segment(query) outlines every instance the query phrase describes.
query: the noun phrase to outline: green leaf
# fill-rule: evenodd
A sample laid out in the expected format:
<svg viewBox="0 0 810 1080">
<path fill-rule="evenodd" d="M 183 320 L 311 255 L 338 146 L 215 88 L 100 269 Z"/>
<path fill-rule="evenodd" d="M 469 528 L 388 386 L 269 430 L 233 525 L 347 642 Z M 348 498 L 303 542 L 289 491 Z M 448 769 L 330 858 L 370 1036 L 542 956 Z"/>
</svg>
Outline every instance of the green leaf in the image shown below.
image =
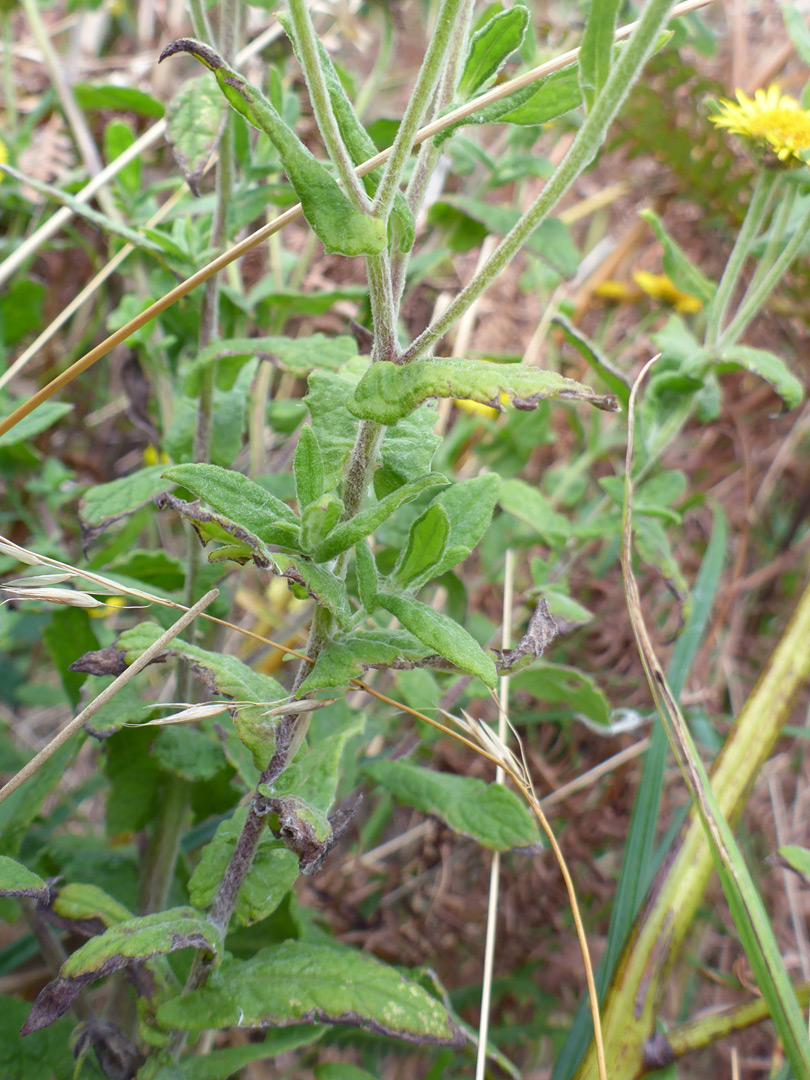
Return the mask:
<svg viewBox="0 0 810 1080">
<path fill-rule="evenodd" d="M 447 513 L 450 523 L 450 531 L 443 556 L 427 574 L 413 580 L 411 587 L 443 574 L 454 567 L 471 553 L 489 526 L 501 484 L 498 474 L 490 473 L 455 483 L 438 494 L 432 501 L 431 506 L 439 506 Z"/>
<path fill-rule="evenodd" d="M 12 428 L 0 436 L 0 448 L 12 446 L 33 438 L 60 420 L 72 410 L 73 406 L 67 403 L 49 401 L 44 403 L 27 416 L 22 419 Z M 18 403 L 9 402 L 8 411 L 3 410 L 5 416 L 10 414 Z"/>
<path fill-rule="evenodd" d="M 199 395 L 204 372 L 213 364 L 217 364 L 217 386 L 224 391 L 231 388 L 236 371 L 249 359 L 256 356 L 273 361 L 281 371 L 302 377 L 317 369 L 335 370 L 357 354 L 357 346 L 353 338 L 346 335 L 331 337 L 318 332 L 299 338 L 277 336 L 267 337 L 222 339 L 201 350 L 186 370 L 184 388 L 187 394 L 194 396 Z"/>
<path fill-rule="evenodd" d="M 193 1056 L 182 1060 L 181 1067 L 183 1080 L 228 1080 L 249 1063 L 267 1058 L 272 1058 L 315 1042 L 328 1030 L 325 1026 L 308 1025 L 295 1025 L 279 1030 L 269 1030 L 263 1042 L 255 1042 L 213 1050 L 202 1056 Z"/>
<path fill-rule="evenodd" d="M 125 921 L 107 929 L 104 933 L 92 938 L 77 950 L 63 963 L 58 976 L 39 993 L 21 1033 L 28 1034 L 49 1025 L 70 1008 L 84 988 L 95 980 L 128 966 L 134 961 L 142 961 L 186 948 L 203 949 L 215 955 L 221 950 L 221 934 L 203 914 L 188 907 L 179 907 Z"/>
<path fill-rule="evenodd" d="M 22 173 L 5 162 L 0 164 L 0 170 L 39 193 L 68 207 L 78 216 L 90 221 L 104 231 L 120 237 L 134 246 L 153 251 L 161 251 L 161 246 L 141 233 L 97 210 L 59 188 Z"/>
<path fill-rule="evenodd" d="M 63 918 L 73 920 L 99 919 L 108 928 L 133 918 L 132 913 L 122 904 L 96 885 L 77 883 L 69 883 L 60 887 L 53 903 L 53 910 Z"/>
<path fill-rule="evenodd" d="M 545 124 L 578 107 L 582 101 L 578 78 L 577 66 L 572 64 L 504 98 L 485 106 L 466 118 L 451 125 L 435 137 L 436 145 L 441 145 L 455 131 L 462 126 L 472 124 L 477 125 L 496 122 L 505 122 L 532 126 Z"/>
<path fill-rule="evenodd" d="M 114 111 L 124 113 L 135 113 L 142 116 L 158 119 L 164 115 L 164 106 L 159 100 L 136 88 L 106 83 L 75 83 L 72 89 L 78 104 L 84 110 Z"/>
<path fill-rule="evenodd" d="M 358 384 L 347 404 L 350 412 L 361 419 L 387 424 L 394 423 L 430 398 L 458 398 L 477 401 L 502 411 L 501 395 L 507 395 L 516 408 L 527 410 L 535 408 L 539 401 L 551 397 L 586 402 L 611 411 L 617 408 L 614 397 L 596 395 L 589 387 L 551 371 L 512 364 L 498 364 L 453 358 L 431 358 L 404 365 L 398 365 L 388 361 L 379 362 L 370 367 Z"/>
<path fill-rule="evenodd" d="M 75 709 L 80 700 L 82 686 L 87 678 L 86 674 L 69 670 L 71 664 L 84 653 L 99 647 L 87 610 L 68 607 L 55 609 L 42 636 L 67 697 Z"/>
<path fill-rule="evenodd" d="M 30 1007 L 29 1002 L 13 997 L 2 996 L 0 1000 L 0 1074 L 6 1080 L 37 1080 L 41 1078 L 49 1080 L 76 1080 L 76 1062 L 70 1047 L 70 1038 L 76 1023 L 69 1019 L 59 1020 L 52 1028 L 24 1037 L 19 1033 L 29 1013 Z M 85 1080 L 87 1073 L 82 1071 L 77 1080 Z M 94 1072 L 93 1078 L 101 1076 L 100 1072 Z"/>
<path fill-rule="evenodd" d="M 166 490 L 170 485 L 163 477 L 165 465 L 154 465 L 112 481 L 92 487 L 85 493 L 79 505 L 79 517 L 84 535 L 95 536 L 108 526 L 151 502 L 154 496 Z"/>
<path fill-rule="evenodd" d="M 561 330 L 566 340 L 571 344 L 602 379 L 608 388 L 617 398 L 624 410 L 628 406 L 630 394 L 630 386 L 624 375 L 610 363 L 601 351 L 584 333 L 561 314 L 556 314 L 551 321 Z"/>
<path fill-rule="evenodd" d="M 509 206 L 490 203 L 478 198 L 458 194 L 445 196 L 431 206 L 427 220 L 453 230 L 452 246 L 461 252 L 477 245 L 488 234 L 505 236 L 519 220 L 521 216 L 519 211 Z M 538 226 L 526 241 L 525 247 L 569 279 L 576 273 L 582 257 L 572 239 L 568 227 L 558 218 L 548 217 Z M 480 229 L 471 230 L 465 229 L 460 240 L 455 238 L 461 223 L 465 218 L 480 224 Z"/>
<path fill-rule="evenodd" d="M 209 563 L 228 559 L 244 564 L 253 560 L 258 567 L 265 569 L 274 565 L 273 556 L 264 541 L 242 525 L 221 514 L 201 508 L 199 502 L 190 503 L 169 493 L 163 493 L 158 502 L 159 509 L 172 509 L 190 522 L 204 548 L 211 540 L 226 545 L 214 550 L 209 556 Z"/>
<path fill-rule="evenodd" d="M 303 1021 L 354 1025 L 379 1034 L 393 1035 L 413 1042 L 454 1046 L 457 1037 L 442 1004 L 415 983 L 365 953 L 298 941 L 264 949 L 247 961 L 227 961 L 214 973 L 208 986 L 164 1003 L 157 1012 L 160 1024 L 182 1030 L 199 1031 L 213 1028 L 282 1026 Z"/>
<path fill-rule="evenodd" d="M 577 668 L 541 660 L 533 664 L 532 668 L 512 677 L 510 682 L 514 690 L 527 692 L 540 702 L 561 706 L 566 713 L 576 718 L 582 718 L 599 727 L 607 727 L 609 723 L 610 704 L 594 678 Z M 544 719 L 541 712 L 537 719 Z"/>
<path fill-rule="evenodd" d="M 212 155 L 216 149 L 223 129 L 227 106 L 218 88 L 205 75 L 184 81 L 175 93 L 166 110 L 166 139 L 171 147 L 174 157 L 193 193 L 199 195 L 198 183 Z"/>
<path fill-rule="evenodd" d="M 297 500 L 301 511 L 311 503 L 320 498 L 324 491 L 324 467 L 317 439 L 310 426 L 305 425 L 301 429 L 294 459 L 294 471 Z"/>
<path fill-rule="evenodd" d="M 304 509 L 302 515 L 300 548 L 310 556 L 331 533 L 344 515 L 345 507 L 342 501 L 337 494 L 331 492 L 321 496 Z"/>
<path fill-rule="evenodd" d="M 117 118 L 110 121 L 104 129 L 104 148 L 106 161 L 110 163 L 119 157 L 133 145 L 136 139 L 136 135 L 130 124 Z M 115 181 L 129 198 L 137 197 L 141 189 L 141 157 L 137 157 L 119 170 Z"/>
<path fill-rule="evenodd" d="M 802 875 L 810 882 L 810 850 L 796 845 L 783 845 L 778 849 L 778 853 L 793 870 Z"/>
<path fill-rule="evenodd" d="M 517 6 L 507 10 L 497 12 L 479 29 L 472 36 L 457 92 L 464 98 L 469 97 L 492 79 L 511 54 L 519 48 L 523 41 L 530 18 L 528 8 Z"/>
<path fill-rule="evenodd" d="M 451 618 L 412 598 L 381 593 L 378 597 L 379 604 L 397 618 L 403 626 L 433 650 L 448 660 L 461 670 L 479 677 L 490 687 L 494 687 L 498 678 L 494 661 L 468 632 Z"/>
<path fill-rule="evenodd" d="M 187 489 L 231 520 L 245 527 L 265 543 L 289 543 L 294 537 L 299 521 L 293 510 L 265 489 L 237 471 L 201 463 L 174 466 L 162 471 L 165 478 Z"/>
<path fill-rule="evenodd" d="M 308 380 L 308 392 L 304 400 L 310 412 L 313 430 L 319 442 L 324 466 L 324 488 L 328 491 L 336 487 L 342 476 L 345 464 L 354 445 L 358 426 L 357 420 L 349 412 L 346 405 L 357 381 L 357 376 L 343 369 L 340 375 L 324 371 L 313 371 Z"/>
<path fill-rule="evenodd" d="M 513 478 L 504 482 L 501 486 L 499 501 L 502 508 L 533 528 L 545 542 L 553 546 L 564 542 L 571 534 L 571 526 L 568 520 L 554 509 L 544 495 L 535 487 L 517 478 Z"/>
<path fill-rule="evenodd" d="M 649 223 L 663 247 L 662 263 L 664 271 L 677 288 L 686 293 L 696 296 L 707 305 L 712 303 L 717 288 L 716 284 L 706 277 L 701 272 L 689 259 L 677 243 L 669 234 L 660 218 L 651 209 L 644 209 L 639 212 L 639 216 Z"/>
<path fill-rule="evenodd" d="M 82 734 L 77 734 L 46 761 L 37 772 L 0 804 L 0 854 L 11 856 L 17 855 L 26 832 L 47 798 L 63 779 L 65 772 L 85 740 Z"/>
<path fill-rule="evenodd" d="M 360 599 L 363 606 L 369 614 L 373 613 L 377 606 L 376 601 L 376 596 L 378 589 L 378 578 L 376 564 L 367 540 L 362 540 L 355 546 L 355 569 Z"/>
<path fill-rule="evenodd" d="M 384 467 L 403 482 L 413 480 L 429 472 L 435 452 L 442 440 L 434 430 L 436 423 L 436 411 L 429 405 L 425 405 L 399 420 L 396 424 L 386 429 L 381 446 L 380 453 Z"/>
<path fill-rule="evenodd" d="M 46 882 L 40 877 L 15 860 L 3 855 L 0 859 L 0 895 L 7 896 L 21 896 L 30 897 L 47 902 L 49 895 L 49 888 Z"/>
<path fill-rule="evenodd" d="M 796 408 L 801 402 L 805 394 L 801 382 L 787 367 L 781 358 L 766 350 L 739 345 L 723 347 L 722 357 L 716 362 L 716 369 L 721 372 L 743 368 L 758 375 L 770 384 L 783 401 L 786 409 Z"/>
<path fill-rule="evenodd" d="M 247 926 L 270 915 L 293 886 L 299 874 L 298 858 L 266 829 L 261 838 L 251 867 L 239 890 L 234 915 L 240 925 Z M 232 817 L 219 825 L 214 837 L 205 847 L 189 882 L 189 898 L 196 907 L 205 908 L 211 903 L 232 855 L 246 818 L 247 807 L 236 811 Z"/>
<path fill-rule="evenodd" d="M 261 792 L 275 797 L 293 795 L 324 815 L 328 814 L 334 802 L 339 779 L 341 758 L 348 740 L 362 732 L 366 718 L 360 717 L 320 740 L 279 777 L 272 787 L 261 784 Z"/>
<path fill-rule="evenodd" d="M 351 620 L 351 611 L 345 587 L 342 581 L 325 568 L 311 563 L 302 558 L 285 554 L 275 556 L 275 561 L 283 576 L 305 588 L 309 595 L 333 614 L 341 627 L 347 627 Z"/>
<path fill-rule="evenodd" d="M 439 473 L 430 473 L 401 487 L 378 502 L 362 510 L 354 517 L 336 526 L 314 551 L 313 558 L 318 563 L 326 562 L 352 547 L 361 540 L 370 535 L 402 504 L 411 501 L 428 488 L 448 484 L 446 477 Z"/>
<path fill-rule="evenodd" d="M 610 70 L 613 42 L 613 38 L 620 0 L 592 0 L 578 60 L 578 68 L 579 82 L 587 111 L 591 110 L 595 100 L 607 80 Z"/>
<path fill-rule="evenodd" d="M 257 769 L 265 768 L 275 747 L 275 725 L 267 715 L 266 703 L 277 702 L 287 697 L 286 692 L 276 680 L 254 670 L 231 655 L 206 650 L 175 637 L 167 651 L 168 655 L 179 655 L 192 662 L 194 672 L 204 680 L 210 692 L 224 695 L 239 702 L 252 701 L 260 705 L 239 705 L 234 722 L 239 737 L 252 753 Z M 145 621 L 120 635 L 116 647 L 124 653 L 127 664 L 131 663 L 161 635 L 161 627 Z"/>
<path fill-rule="evenodd" d="M 387 667 L 399 661 L 416 661 L 430 655 L 431 650 L 412 634 L 404 630 L 389 630 L 381 628 L 355 630 L 346 634 L 338 635 L 321 651 L 311 671 L 299 688 L 298 697 L 316 690 L 343 687 L 353 678 L 362 677 L 368 667 L 378 666 Z"/>
<path fill-rule="evenodd" d="M 162 769 L 175 774 L 191 783 L 213 779 L 227 764 L 226 759 L 219 739 L 207 733 L 188 726 L 172 726 L 160 729 L 151 747 L 152 756 Z"/>
<path fill-rule="evenodd" d="M 439 565 L 446 549 L 450 528 L 450 519 L 445 509 L 440 505 L 434 503 L 412 524 L 405 547 L 402 550 L 391 576 L 393 581 L 405 587 L 412 586 L 418 581 L 425 581 L 434 575 L 430 572 Z"/>
<path fill-rule="evenodd" d="M 372 1074 L 351 1064 L 340 1062 L 330 1062 L 315 1066 L 314 1071 L 315 1080 L 377 1080 Z"/>
<path fill-rule="evenodd" d="M 537 824 L 527 807 L 516 794 L 502 784 L 488 783 L 480 779 L 436 772 L 406 762 L 379 760 L 363 766 L 363 771 L 401 802 L 425 813 L 439 816 L 455 831 L 472 838 L 490 850 L 506 851 L 512 848 L 531 846 L 541 842 Z"/>
<path fill-rule="evenodd" d="M 255 127 L 267 134 L 280 154 L 285 170 L 301 203 L 305 218 L 323 243 L 326 251 L 351 256 L 380 253 L 387 245 L 386 223 L 356 209 L 327 170 L 304 145 L 263 94 L 226 65 L 216 53 L 203 43 L 182 37 L 169 45 L 161 54 L 161 60 L 180 52 L 187 52 L 213 71 L 221 90 L 229 104 Z"/>
</svg>

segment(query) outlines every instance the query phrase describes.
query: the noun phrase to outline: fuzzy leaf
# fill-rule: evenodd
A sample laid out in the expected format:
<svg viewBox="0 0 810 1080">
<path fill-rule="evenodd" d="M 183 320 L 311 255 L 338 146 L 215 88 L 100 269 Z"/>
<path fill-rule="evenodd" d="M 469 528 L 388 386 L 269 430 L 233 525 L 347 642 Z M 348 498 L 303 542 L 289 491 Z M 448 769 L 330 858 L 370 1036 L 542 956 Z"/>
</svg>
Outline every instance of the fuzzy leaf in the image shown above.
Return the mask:
<svg viewBox="0 0 810 1080">
<path fill-rule="evenodd" d="M 620 0 L 596 0 L 591 4 L 578 60 L 578 70 L 579 82 L 587 110 L 591 109 L 597 96 L 607 80 L 610 70 L 613 38 Z"/>
<path fill-rule="evenodd" d="M 417 588 L 432 578 L 438 577 L 454 567 L 469 555 L 481 538 L 489 525 L 500 487 L 500 477 L 492 473 L 455 483 L 437 495 L 431 503 L 431 507 L 441 508 L 449 518 L 449 531 L 442 557 L 409 580 L 409 589 Z"/>
<path fill-rule="evenodd" d="M 458 88 L 459 94 L 464 98 L 470 96 L 492 79 L 511 54 L 519 48 L 523 41 L 530 18 L 528 8 L 521 6 L 516 6 L 507 10 L 496 12 L 472 37 Z"/>
<path fill-rule="evenodd" d="M 290 507 L 238 471 L 203 463 L 173 466 L 163 471 L 164 478 L 183 487 L 206 502 L 216 511 L 246 528 L 266 543 L 286 543 L 275 538 L 283 535 L 288 543 L 298 525 L 298 518 Z"/>
<path fill-rule="evenodd" d="M 96 885 L 79 883 L 69 883 L 60 887 L 53 903 L 53 910 L 64 919 L 79 920 L 99 919 L 108 928 L 133 918 L 132 913 L 122 904 Z"/>
<path fill-rule="evenodd" d="M 554 73 L 478 110 L 470 116 L 451 125 L 434 138 L 439 146 L 456 130 L 464 125 L 503 122 L 534 126 L 547 123 L 579 106 L 582 100 L 576 64 Z"/>
<path fill-rule="evenodd" d="M 198 184 L 207 164 L 217 147 L 227 111 L 227 106 L 221 94 L 208 77 L 202 76 L 184 82 L 175 93 L 166 110 L 166 137 L 175 158 L 193 193 L 199 195 Z"/>
<path fill-rule="evenodd" d="M 202 913 L 187 907 L 180 907 L 129 920 L 115 925 L 77 949 L 62 965 L 58 978 L 49 983 L 39 994 L 22 1030 L 24 1035 L 48 1026 L 69 1009 L 84 987 L 95 980 L 127 966 L 134 960 L 143 960 L 191 947 L 218 953 L 221 947 L 221 935 Z"/>
<path fill-rule="evenodd" d="M 234 71 L 207 45 L 189 38 L 181 38 L 172 43 L 161 53 L 160 61 L 181 51 L 191 54 L 213 72 L 228 103 L 252 125 L 267 134 L 280 154 L 283 165 L 301 203 L 305 217 L 328 251 L 350 256 L 380 253 L 387 244 L 386 223 L 356 209 L 327 170 L 304 145 L 264 95 Z"/>
<path fill-rule="evenodd" d="M 437 772 L 405 762 L 379 760 L 363 766 L 363 771 L 401 802 L 425 813 L 439 816 L 454 830 L 476 840 L 487 849 L 503 851 L 516 847 L 533 846 L 541 841 L 537 823 L 525 805 L 515 793 L 501 784 L 489 784 L 480 779 Z"/>
<path fill-rule="evenodd" d="M 306 425 L 301 429 L 294 459 L 294 471 L 297 500 L 301 511 L 311 503 L 320 498 L 324 491 L 324 467 L 317 439 L 310 426 Z"/>
<path fill-rule="evenodd" d="M 298 858 L 266 830 L 262 836 L 251 867 L 239 890 L 234 915 L 240 925 L 247 926 L 270 915 L 293 886 L 299 874 Z M 205 847 L 189 882 L 189 898 L 196 907 L 205 908 L 211 903 L 233 852 L 247 815 L 247 807 L 236 811 L 232 817 L 219 825 L 213 838 Z"/>
<path fill-rule="evenodd" d="M 333 614 L 341 627 L 347 627 L 351 620 L 351 611 L 345 587 L 342 581 L 324 567 L 313 564 L 300 557 L 287 555 L 276 555 L 275 560 L 283 576 L 303 586 L 312 598 L 325 607 Z"/>
<path fill-rule="evenodd" d="M 517 478 L 504 481 L 499 496 L 499 502 L 502 508 L 520 520 L 530 525 L 546 543 L 553 545 L 561 543 L 571 535 L 571 526 L 566 518 L 553 509 L 544 495 L 535 487 Z"/>
<path fill-rule="evenodd" d="M 237 372 L 248 359 L 258 356 L 273 361 L 281 371 L 304 377 L 317 368 L 330 370 L 338 368 L 357 353 L 357 347 L 353 338 L 346 335 L 331 337 L 318 332 L 298 339 L 282 336 L 222 339 L 201 350 L 185 372 L 184 391 L 193 397 L 199 394 L 204 373 L 212 364 L 217 364 L 217 386 L 224 390 L 230 389 Z"/>
<path fill-rule="evenodd" d="M 715 364 L 720 372 L 742 368 L 758 375 L 770 384 L 783 401 L 786 409 L 796 408 L 801 402 L 804 394 L 801 382 L 787 367 L 781 358 L 766 350 L 739 345 L 724 347 L 721 358 Z"/>
<path fill-rule="evenodd" d="M 0 896 L 21 896 L 30 897 L 47 902 L 49 895 L 49 888 L 46 882 L 40 877 L 15 860 L 7 856 L 0 856 Z"/>
<path fill-rule="evenodd" d="M 445 552 L 450 530 L 450 521 L 447 513 L 441 505 L 434 503 L 412 524 L 407 541 L 392 574 L 392 580 L 405 587 L 414 587 L 417 582 L 429 580 L 435 567 L 439 565 Z"/>
<path fill-rule="evenodd" d="M 650 208 L 639 211 L 639 216 L 649 223 L 663 247 L 662 265 L 665 272 L 676 287 L 683 292 L 696 296 L 707 305 L 711 303 L 716 292 L 716 284 L 704 276 L 701 272 L 689 259 L 677 243 L 669 234 L 660 218 Z"/>
<path fill-rule="evenodd" d="M 431 650 L 410 633 L 404 630 L 390 630 L 377 628 L 356 630 L 343 635 L 337 635 L 320 653 L 310 673 L 299 688 L 298 697 L 316 690 L 343 687 L 353 678 L 361 677 L 367 668 L 375 666 L 386 667 L 401 661 L 416 661 L 430 655 Z"/>
<path fill-rule="evenodd" d="M 583 717 L 592 724 L 601 727 L 607 727 L 609 723 L 610 704 L 594 678 L 576 668 L 540 660 L 535 663 L 531 669 L 513 676 L 510 682 L 514 690 L 529 693 L 540 702 L 558 706 L 553 711 L 556 718 L 561 707 L 568 716 Z M 537 719 L 544 719 L 542 712 Z"/>
<path fill-rule="evenodd" d="M 402 596 L 395 596 L 381 593 L 378 597 L 379 604 L 397 618 L 403 626 L 433 650 L 447 659 L 461 670 L 479 677 L 489 686 L 494 687 L 498 678 L 494 661 L 465 629 L 451 618 L 416 600 Z"/>
<path fill-rule="evenodd" d="M 506 394 L 517 409 L 533 410 L 541 399 L 554 398 L 587 402 L 613 412 L 619 407 L 612 396 L 597 395 L 587 386 L 550 371 L 519 365 L 497 364 L 453 358 L 430 358 L 402 366 L 386 361 L 374 364 L 361 379 L 347 405 L 356 417 L 391 425 L 430 398 L 457 398 L 476 401 L 502 411 L 501 395 Z"/>
<path fill-rule="evenodd" d="M 319 563 L 328 561 L 373 533 L 402 504 L 411 501 L 428 488 L 448 484 L 447 478 L 438 472 L 429 474 L 402 486 L 378 502 L 362 510 L 354 517 L 336 526 L 316 549 L 312 558 Z"/>
<path fill-rule="evenodd" d="M 417 1043 L 453 1046 L 458 1038 L 442 1004 L 415 983 L 365 953 L 295 940 L 261 950 L 248 961 L 229 960 L 213 975 L 208 986 L 164 1003 L 158 1011 L 159 1023 L 182 1030 L 199 1031 L 212 1028 L 281 1026 L 303 1022 L 349 1024 L 380 1034 L 393 1035 Z"/>
<path fill-rule="evenodd" d="M 170 508 L 188 520 L 196 532 L 203 547 L 213 541 L 225 546 L 213 550 L 209 555 L 209 563 L 229 559 L 243 565 L 252 560 L 259 568 L 273 567 L 273 556 L 266 544 L 248 529 L 225 516 L 202 508 L 199 502 L 190 503 L 169 493 L 163 493 L 156 502 L 160 509 Z"/>
<path fill-rule="evenodd" d="M 82 498 L 79 505 L 79 516 L 84 535 L 94 536 L 111 524 L 147 504 L 158 494 L 172 485 L 164 477 L 165 466 L 155 465 L 112 481 L 91 487 Z"/>
<path fill-rule="evenodd" d="M 355 567 L 359 596 L 364 608 L 370 615 L 377 608 L 376 597 L 379 585 L 376 564 L 368 543 L 365 539 L 357 543 L 355 550 Z"/>
</svg>

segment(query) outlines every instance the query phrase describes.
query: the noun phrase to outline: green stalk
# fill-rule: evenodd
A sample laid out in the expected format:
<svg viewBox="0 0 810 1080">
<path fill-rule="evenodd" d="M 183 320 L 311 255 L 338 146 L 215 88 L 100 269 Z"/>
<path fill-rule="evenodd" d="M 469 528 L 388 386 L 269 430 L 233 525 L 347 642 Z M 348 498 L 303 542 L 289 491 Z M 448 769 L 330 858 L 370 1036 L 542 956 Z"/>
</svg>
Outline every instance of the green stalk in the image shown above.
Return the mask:
<svg viewBox="0 0 810 1080">
<path fill-rule="evenodd" d="M 372 362 L 385 360 L 397 362 L 400 352 L 397 333 L 397 316 L 393 293 L 388 253 L 384 252 L 379 255 L 366 257 L 366 269 L 372 318 L 374 329 L 374 341 L 372 349 Z"/>
<path fill-rule="evenodd" d="M 603 142 L 607 129 L 627 96 L 631 87 L 653 49 L 673 5 L 671 0 L 648 0 L 636 25 L 636 29 L 623 49 L 593 107 L 580 128 L 567 154 L 532 206 L 505 237 L 490 258 L 453 300 L 444 313 L 421 334 L 403 354 L 402 362 L 409 362 L 424 354 L 490 285 L 522 247 L 533 231 L 542 223 L 565 192 L 593 159 Z"/>
<path fill-rule="evenodd" d="M 769 228 L 770 236 L 766 247 L 757 264 L 746 290 L 747 295 L 759 286 L 765 275 L 772 267 L 784 242 L 785 233 L 795 202 L 798 191 L 797 184 L 787 184 L 785 193 L 780 200 L 771 220 Z"/>
<path fill-rule="evenodd" d="M 745 217 L 726 265 L 714 299 L 712 304 L 706 332 L 705 343 L 712 346 L 717 340 L 741 272 L 770 206 L 776 182 L 779 174 L 771 170 L 761 170 L 758 176 Z"/>
<path fill-rule="evenodd" d="M 693 922 L 714 867 L 712 852 L 697 813 L 692 809 L 667 872 L 659 880 L 623 952 L 602 1013 L 607 1058 L 612 1064 L 611 1080 L 632 1080 L 642 1074 L 646 1044 L 654 1032 L 658 1004 L 677 954 Z M 720 811 L 730 824 L 739 816 L 756 777 L 770 755 L 796 699 L 810 676 L 810 651 L 806 646 L 810 633 L 810 585 L 805 590 L 763 674 L 742 709 L 711 773 L 711 785 Z M 595 1051 L 592 1044 L 577 1076 L 578 1080 L 592 1080 L 597 1076 Z"/>
<path fill-rule="evenodd" d="M 340 133 L 318 56 L 318 43 L 309 12 L 307 0 L 288 0 L 298 48 L 299 58 L 307 85 L 315 119 L 329 155 L 336 169 L 344 191 L 358 210 L 369 211 L 370 204 L 364 188 L 355 171 L 354 165 Z"/>
<path fill-rule="evenodd" d="M 453 99 L 468 41 L 474 3 L 467 0 L 466 7 L 461 11 L 459 23 L 449 43 L 447 60 L 432 111 L 432 120 L 436 120 Z M 428 139 L 421 144 L 406 192 L 406 201 L 415 218 L 424 201 L 430 179 L 434 172 L 442 151 L 433 139 Z M 399 306 L 406 282 L 406 273 L 411 253 L 394 250 L 391 257 L 392 290 L 395 303 Z"/>
<path fill-rule="evenodd" d="M 443 0 L 417 79 L 389 155 L 372 208 L 374 214 L 386 221 L 390 215 L 415 138 L 437 86 L 447 60 L 448 47 L 454 33 L 458 32 L 459 16 L 468 0 Z"/>
<path fill-rule="evenodd" d="M 741 337 L 748 325 L 760 310 L 771 293 L 799 253 L 810 231 L 810 207 L 798 224 L 792 238 L 784 247 L 769 269 L 756 284 L 752 284 L 739 306 L 734 318 L 726 328 L 717 344 L 718 352 L 725 346 L 731 346 Z"/>
</svg>

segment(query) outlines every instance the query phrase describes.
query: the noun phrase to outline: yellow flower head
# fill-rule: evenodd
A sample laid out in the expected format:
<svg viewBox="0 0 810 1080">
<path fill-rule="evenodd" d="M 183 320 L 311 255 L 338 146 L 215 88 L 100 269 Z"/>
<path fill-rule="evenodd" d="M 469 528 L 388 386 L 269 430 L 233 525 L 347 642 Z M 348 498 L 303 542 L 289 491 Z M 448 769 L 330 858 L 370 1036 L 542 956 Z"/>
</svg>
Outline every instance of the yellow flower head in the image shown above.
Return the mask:
<svg viewBox="0 0 810 1080">
<path fill-rule="evenodd" d="M 756 90 L 753 101 L 741 90 L 736 91 L 737 103 L 727 100 L 721 100 L 719 113 L 708 117 L 717 127 L 724 128 L 747 139 L 769 157 L 775 156 L 779 163 L 788 166 L 805 162 L 807 158 L 803 151 L 810 151 L 810 111 L 804 110 L 794 98 L 782 94 L 777 86 L 773 84 L 766 90 Z"/>
<path fill-rule="evenodd" d="M 651 298 L 670 305 L 677 311 L 683 313 L 695 313 L 701 310 L 702 302 L 698 297 L 684 292 L 677 288 L 668 276 L 664 274 L 657 275 L 644 271 L 635 271 L 633 275 L 634 282 Z"/>
</svg>

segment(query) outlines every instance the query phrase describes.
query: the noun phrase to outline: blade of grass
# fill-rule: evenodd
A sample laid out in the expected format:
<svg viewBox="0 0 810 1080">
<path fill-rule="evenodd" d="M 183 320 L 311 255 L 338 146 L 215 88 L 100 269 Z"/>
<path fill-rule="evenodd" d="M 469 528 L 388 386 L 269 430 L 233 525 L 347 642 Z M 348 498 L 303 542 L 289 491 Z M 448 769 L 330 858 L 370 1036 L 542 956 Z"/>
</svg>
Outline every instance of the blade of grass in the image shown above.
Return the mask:
<svg viewBox="0 0 810 1080">
<path fill-rule="evenodd" d="M 634 802 L 622 864 L 613 904 L 605 951 L 597 972 L 597 984 L 601 1001 L 612 978 L 635 917 L 649 888 L 662 853 L 655 854 L 655 843 L 668 747 L 666 733 L 660 721 L 655 718 L 639 786 Z M 690 616 L 674 648 L 669 664 L 668 677 L 674 695 L 680 695 L 708 624 L 726 557 L 728 533 L 727 518 L 718 504 L 713 509 L 713 530 L 693 590 Z M 552 1080 L 569 1080 L 584 1056 L 590 1036 L 590 1020 L 586 1003 L 583 999 L 555 1066 Z"/>
<path fill-rule="evenodd" d="M 709 780 L 686 723 L 659 664 L 643 618 L 638 589 L 632 570 L 632 465 L 634 445 L 634 407 L 639 386 L 654 361 L 650 361 L 642 371 L 633 388 L 628 419 L 628 446 L 626 463 L 622 558 L 627 604 L 645 674 L 666 730 L 670 745 L 682 771 L 713 858 L 740 938 L 787 1057 L 797 1076 L 810 1075 L 810 1043 L 801 1010 L 784 966 L 766 911 Z"/>
</svg>

